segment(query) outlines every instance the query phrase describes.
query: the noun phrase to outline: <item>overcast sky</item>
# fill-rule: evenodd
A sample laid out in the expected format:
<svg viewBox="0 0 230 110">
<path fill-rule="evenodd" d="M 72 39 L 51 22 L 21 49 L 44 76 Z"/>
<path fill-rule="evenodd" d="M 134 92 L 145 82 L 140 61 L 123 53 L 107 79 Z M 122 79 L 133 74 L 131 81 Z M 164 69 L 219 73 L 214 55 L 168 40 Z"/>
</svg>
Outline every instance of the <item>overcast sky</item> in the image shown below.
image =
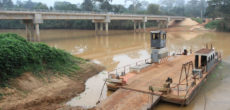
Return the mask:
<svg viewBox="0 0 230 110">
<path fill-rule="evenodd" d="M 54 2 L 57 1 L 65 1 L 70 2 L 74 4 L 80 4 L 85 0 L 33 0 L 31 1 L 37 2 L 41 2 L 47 4 L 49 6 L 53 6 Z M 130 2 L 125 3 L 125 0 L 113 0 L 112 4 L 126 4 L 127 5 L 128 4 L 129 6 Z M 144 1 L 148 1 L 150 3 L 157 3 L 155 2 L 159 0 L 146 0 Z M 15 3 L 16 3 L 17 0 L 11 0 Z M 20 0 L 23 1 L 28 1 L 26 0 Z M 142 1 L 143 1 L 143 0 L 139 0 Z"/>
</svg>

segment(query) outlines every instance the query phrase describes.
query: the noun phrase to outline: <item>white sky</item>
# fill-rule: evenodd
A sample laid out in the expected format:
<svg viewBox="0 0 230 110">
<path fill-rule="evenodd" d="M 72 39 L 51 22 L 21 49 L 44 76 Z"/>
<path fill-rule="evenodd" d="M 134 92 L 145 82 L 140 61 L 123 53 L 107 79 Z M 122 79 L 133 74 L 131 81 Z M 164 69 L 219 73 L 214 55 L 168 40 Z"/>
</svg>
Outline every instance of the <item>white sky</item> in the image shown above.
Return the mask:
<svg viewBox="0 0 230 110">
<path fill-rule="evenodd" d="M 70 2 L 74 4 L 80 4 L 85 0 L 31 0 L 34 2 L 41 2 L 47 4 L 49 6 L 53 6 L 54 2 L 57 1 L 65 1 Z M 113 4 L 125 4 L 125 0 L 113 0 L 112 3 Z M 157 3 L 155 2 L 159 0 L 146 0 L 144 1 L 148 1 L 150 3 Z M 15 3 L 16 3 L 17 0 L 11 0 Z M 128 4 L 129 6 L 130 2 L 127 2 L 126 7 L 127 5 Z M 28 1 L 26 0 L 20 0 L 23 1 Z M 143 0 L 139 0 L 142 1 L 143 1 Z"/>
</svg>

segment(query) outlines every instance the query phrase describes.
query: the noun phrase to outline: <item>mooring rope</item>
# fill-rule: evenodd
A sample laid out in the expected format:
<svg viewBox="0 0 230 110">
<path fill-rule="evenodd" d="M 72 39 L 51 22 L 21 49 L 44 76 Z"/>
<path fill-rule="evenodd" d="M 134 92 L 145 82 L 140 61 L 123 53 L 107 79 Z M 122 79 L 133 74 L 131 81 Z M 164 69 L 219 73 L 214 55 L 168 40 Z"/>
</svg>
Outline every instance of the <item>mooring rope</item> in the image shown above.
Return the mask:
<svg viewBox="0 0 230 110">
<path fill-rule="evenodd" d="M 104 89 L 104 87 L 107 81 L 107 79 L 106 79 L 103 85 L 99 98 L 96 104 L 99 104 L 100 102 L 100 98 L 101 100 L 102 93 Z"/>
</svg>

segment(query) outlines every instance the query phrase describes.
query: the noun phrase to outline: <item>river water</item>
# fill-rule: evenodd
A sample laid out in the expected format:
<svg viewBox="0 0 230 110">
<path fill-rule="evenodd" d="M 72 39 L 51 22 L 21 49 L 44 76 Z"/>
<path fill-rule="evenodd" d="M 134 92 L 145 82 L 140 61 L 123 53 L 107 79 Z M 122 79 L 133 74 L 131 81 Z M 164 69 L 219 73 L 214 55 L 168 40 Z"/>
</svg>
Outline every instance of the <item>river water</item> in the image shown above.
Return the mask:
<svg viewBox="0 0 230 110">
<path fill-rule="evenodd" d="M 94 62 L 105 66 L 106 70 L 103 72 L 90 78 L 86 83 L 86 90 L 81 94 L 73 98 L 65 104 L 72 106 L 81 106 L 87 108 L 95 106 L 100 94 L 104 81 L 107 76 L 106 72 L 126 65 L 135 63 L 136 62 L 150 57 L 150 38 L 149 32 L 143 33 L 134 33 L 131 31 L 120 31 L 122 30 L 112 31 L 110 29 L 109 35 L 96 35 L 94 31 L 82 30 L 41 30 L 41 40 L 51 46 L 58 48 L 63 49 L 71 53 L 76 56 L 85 58 L 90 59 Z M 204 47 L 206 43 L 212 43 L 215 49 L 222 52 L 224 58 L 222 63 L 217 67 L 211 76 L 205 84 L 200 92 L 188 106 L 184 107 L 164 102 L 160 102 L 154 109 L 159 110 L 179 110 L 177 109 L 186 110 L 214 110 L 218 109 L 225 110 L 230 110 L 230 89 L 228 86 L 230 83 L 230 33 L 210 32 L 168 32 L 167 43 L 167 47 L 169 51 L 173 52 L 184 49 L 190 49 L 190 48 L 194 51 Z M 25 36 L 24 30 L 0 30 L 0 33 L 5 32 L 13 32 Z M 102 92 L 102 100 L 111 94 L 111 92 L 107 92 L 106 86 Z"/>
</svg>

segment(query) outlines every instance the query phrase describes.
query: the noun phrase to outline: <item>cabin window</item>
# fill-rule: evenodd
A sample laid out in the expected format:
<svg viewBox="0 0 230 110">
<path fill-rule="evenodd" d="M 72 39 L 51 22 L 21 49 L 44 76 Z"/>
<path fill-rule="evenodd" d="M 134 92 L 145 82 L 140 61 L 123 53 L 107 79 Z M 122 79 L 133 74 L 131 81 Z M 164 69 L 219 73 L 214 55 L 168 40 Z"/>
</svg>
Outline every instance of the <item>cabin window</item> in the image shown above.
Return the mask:
<svg viewBox="0 0 230 110">
<path fill-rule="evenodd" d="M 209 57 L 208 57 L 208 61 L 209 63 L 211 58 Z"/>
<path fill-rule="evenodd" d="M 201 66 L 206 66 L 207 64 L 207 56 L 201 56 Z"/>
<path fill-rule="evenodd" d="M 166 39 L 166 34 L 163 34 L 163 39 Z"/>
<path fill-rule="evenodd" d="M 158 33 L 155 34 L 155 39 L 159 39 L 160 38 L 160 34 Z"/>
<path fill-rule="evenodd" d="M 195 68 L 198 68 L 199 64 L 199 56 L 197 54 L 195 57 Z"/>
</svg>

